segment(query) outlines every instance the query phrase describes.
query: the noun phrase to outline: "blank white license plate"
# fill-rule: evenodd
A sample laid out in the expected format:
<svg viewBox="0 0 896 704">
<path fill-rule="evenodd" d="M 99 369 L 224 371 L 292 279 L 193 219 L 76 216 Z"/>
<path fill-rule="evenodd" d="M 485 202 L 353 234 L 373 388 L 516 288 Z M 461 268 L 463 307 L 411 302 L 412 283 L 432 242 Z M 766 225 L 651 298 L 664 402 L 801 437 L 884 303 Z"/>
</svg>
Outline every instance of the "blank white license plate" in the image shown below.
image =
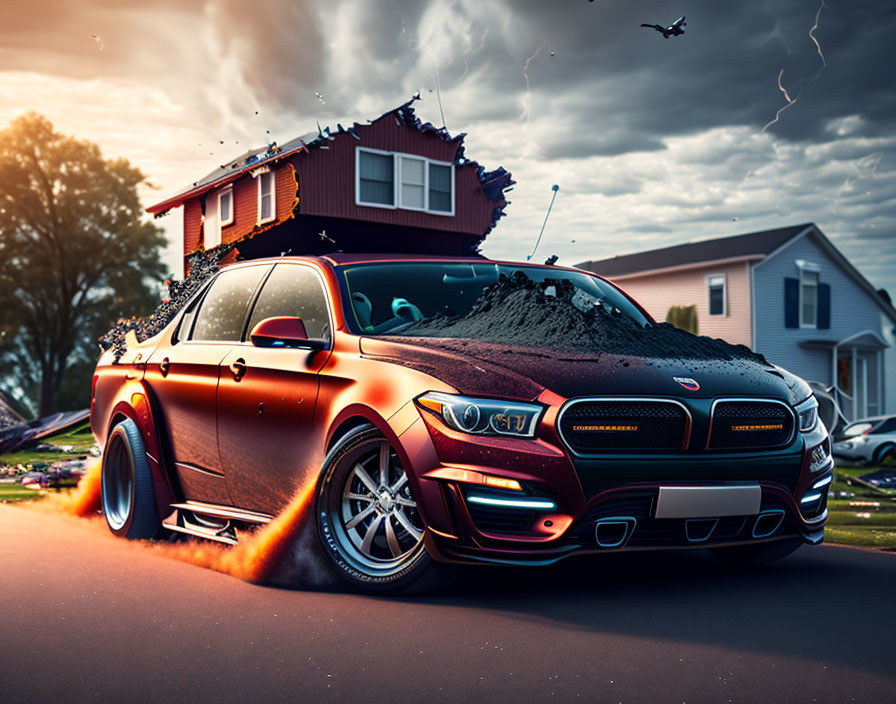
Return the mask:
<svg viewBox="0 0 896 704">
<path fill-rule="evenodd" d="M 655 515 L 656 518 L 711 518 L 729 516 L 755 515 L 759 513 L 761 504 L 761 490 L 758 484 L 747 485 L 696 487 L 660 487 Z"/>
</svg>

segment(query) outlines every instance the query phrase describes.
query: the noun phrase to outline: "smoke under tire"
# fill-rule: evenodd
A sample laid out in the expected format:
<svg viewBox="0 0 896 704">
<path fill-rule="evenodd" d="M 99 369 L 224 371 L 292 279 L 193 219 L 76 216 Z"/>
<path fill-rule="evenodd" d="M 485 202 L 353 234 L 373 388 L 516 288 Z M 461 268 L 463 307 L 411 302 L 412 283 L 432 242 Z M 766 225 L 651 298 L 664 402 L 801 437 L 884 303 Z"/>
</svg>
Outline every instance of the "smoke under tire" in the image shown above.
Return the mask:
<svg viewBox="0 0 896 704">
<path fill-rule="evenodd" d="M 133 420 L 127 419 L 115 425 L 109 435 L 104 449 L 102 465 L 102 508 L 108 527 L 115 535 L 131 539 L 153 539 L 161 533 L 161 524 L 158 514 L 151 471 L 148 464 L 139 430 Z"/>
<path fill-rule="evenodd" d="M 737 568 L 755 568 L 781 559 L 791 554 L 804 543 L 800 538 L 794 538 L 746 545 L 714 548 L 710 548 L 710 552 L 718 561 L 727 566 Z"/>
<path fill-rule="evenodd" d="M 326 457 L 322 468 L 315 501 L 315 513 L 322 550 L 338 575 L 356 589 L 371 592 L 413 592 L 428 591 L 436 586 L 438 568 L 424 546 L 422 536 L 424 527 L 416 508 L 404 469 L 388 442 L 373 425 L 365 425 L 354 429 L 338 440 Z M 379 471 L 384 461 L 387 468 L 381 476 Z"/>
</svg>

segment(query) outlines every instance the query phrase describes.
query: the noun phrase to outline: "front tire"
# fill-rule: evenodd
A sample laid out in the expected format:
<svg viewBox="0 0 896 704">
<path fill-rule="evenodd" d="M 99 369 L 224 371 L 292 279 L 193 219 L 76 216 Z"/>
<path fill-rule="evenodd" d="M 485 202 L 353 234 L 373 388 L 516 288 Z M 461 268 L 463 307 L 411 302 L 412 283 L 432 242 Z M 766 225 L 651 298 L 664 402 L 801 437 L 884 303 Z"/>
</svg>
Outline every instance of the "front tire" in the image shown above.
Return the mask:
<svg viewBox="0 0 896 704">
<path fill-rule="evenodd" d="M 157 537 L 161 531 L 161 523 L 158 514 L 152 476 L 138 427 L 132 419 L 126 419 L 114 426 L 106 442 L 102 463 L 102 508 L 108 527 L 113 534 L 130 539 L 151 539 Z"/>
<path fill-rule="evenodd" d="M 323 551 L 338 575 L 356 589 L 377 592 L 405 591 L 420 584 L 423 577 L 431 571 L 433 561 L 424 546 L 424 526 L 404 467 L 386 438 L 373 425 L 365 425 L 351 431 L 336 443 L 325 459 L 318 487 L 315 506 L 319 536 Z"/>
<path fill-rule="evenodd" d="M 784 558 L 798 549 L 804 543 L 800 538 L 794 538 L 747 545 L 713 548 L 709 550 L 715 559 L 727 567 L 747 569 L 756 568 Z"/>
</svg>

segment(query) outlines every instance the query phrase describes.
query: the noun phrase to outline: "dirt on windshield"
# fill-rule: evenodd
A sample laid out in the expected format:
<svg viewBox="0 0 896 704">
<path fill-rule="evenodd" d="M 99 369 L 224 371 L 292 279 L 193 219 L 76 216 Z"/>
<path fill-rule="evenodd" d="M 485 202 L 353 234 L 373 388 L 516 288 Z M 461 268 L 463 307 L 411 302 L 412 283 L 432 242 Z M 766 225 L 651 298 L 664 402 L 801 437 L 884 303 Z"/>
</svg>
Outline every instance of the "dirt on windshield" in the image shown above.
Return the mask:
<svg viewBox="0 0 896 704">
<path fill-rule="evenodd" d="M 407 324 L 394 332 L 403 337 L 462 338 L 497 344 L 544 348 L 578 353 L 626 355 L 662 359 L 749 360 L 767 364 L 766 359 L 742 345 L 734 345 L 718 339 L 694 335 L 666 323 L 642 325 L 618 309 L 597 302 L 584 308 L 576 298 L 577 290 L 571 281 L 559 278 L 536 282 L 518 270 L 509 276 L 502 274 L 498 282 L 486 289 L 467 314 L 458 316 L 441 315 Z"/>
</svg>

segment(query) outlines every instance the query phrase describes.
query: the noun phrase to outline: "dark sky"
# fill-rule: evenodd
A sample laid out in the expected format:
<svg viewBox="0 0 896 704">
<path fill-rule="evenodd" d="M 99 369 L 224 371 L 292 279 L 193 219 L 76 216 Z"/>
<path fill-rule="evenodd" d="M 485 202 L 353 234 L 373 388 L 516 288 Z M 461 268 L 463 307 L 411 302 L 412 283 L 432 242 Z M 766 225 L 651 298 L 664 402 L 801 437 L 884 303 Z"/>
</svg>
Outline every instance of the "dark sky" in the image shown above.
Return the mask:
<svg viewBox="0 0 896 704">
<path fill-rule="evenodd" d="M 714 0 L 521 0 L 388 1 L 150 0 L 144 2 L 44 0 L 0 6 L 0 121 L 31 107 L 47 114 L 60 129 L 98 140 L 107 154 L 132 158 L 159 188 L 144 193 L 148 205 L 226 160 L 273 137 L 282 141 L 322 124 L 370 119 L 422 91 L 418 110 L 424 118 L 441 124 L 435 77 L 438 72 L 445 121 L 451 131 L 468 131 L 468 155 L 491 167 L 504 164 L 518 180 L 507 215 L 485 245 L 487 255 L 521 259 L 532 249 L 555 183 L 561 188 L 537 258 L 556 252 L 565 264 L 697 239 L 815 221 L 875 285 L 896 292 L 896 3 L 857 0 L 757 0 L 749 3 Z M 668 24 L 682 13 L 688 17 L 685 36 L 666 39 L 640 22 Z M 165 221 L 174 241 L 180 236 L 176 217 Z M 788 99 L 796 99 L 764 132 Z"/>
</svg>

